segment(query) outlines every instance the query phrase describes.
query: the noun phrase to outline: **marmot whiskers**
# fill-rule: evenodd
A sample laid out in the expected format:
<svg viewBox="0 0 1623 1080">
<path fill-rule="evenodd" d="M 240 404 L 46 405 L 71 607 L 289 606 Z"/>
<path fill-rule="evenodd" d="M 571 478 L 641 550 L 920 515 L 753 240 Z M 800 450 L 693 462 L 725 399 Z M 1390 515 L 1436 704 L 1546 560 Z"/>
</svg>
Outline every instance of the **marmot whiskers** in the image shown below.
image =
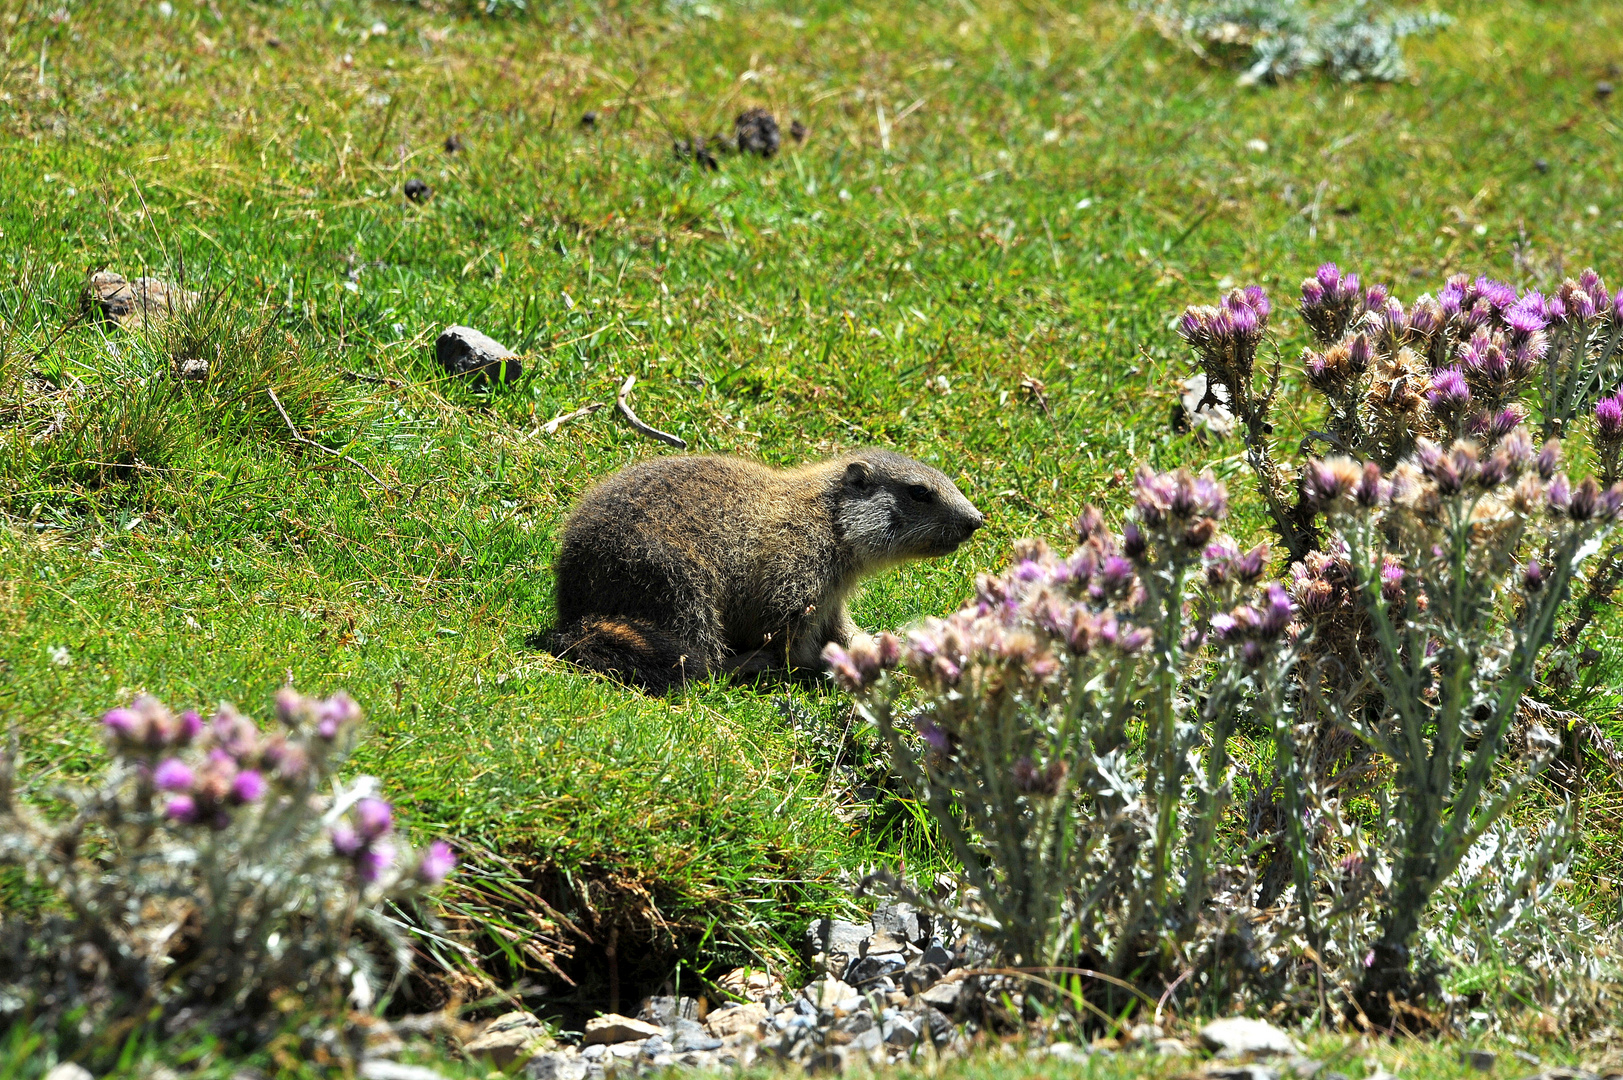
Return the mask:
<svg viewBox="0 0 1623 1080">
<path fill-rule="evenodd" d="M 556 566 L 559 618 L 553 652 L 587 668 L 607 671 L 655 692 L 716 670 L 754 672 L 773 667 L 820 668 L 822 648 L 831 641 L 845 645 L 859 633 L 845 602 L 861 579 L 906 560 L 948 555 L 972 535 L 985 519 L 945 474 L 890 451 L 866 450 L 784 471 L 730 456 L 671 456 L 633 465 L 589 490 L 566 522 Z"/>
</svg>

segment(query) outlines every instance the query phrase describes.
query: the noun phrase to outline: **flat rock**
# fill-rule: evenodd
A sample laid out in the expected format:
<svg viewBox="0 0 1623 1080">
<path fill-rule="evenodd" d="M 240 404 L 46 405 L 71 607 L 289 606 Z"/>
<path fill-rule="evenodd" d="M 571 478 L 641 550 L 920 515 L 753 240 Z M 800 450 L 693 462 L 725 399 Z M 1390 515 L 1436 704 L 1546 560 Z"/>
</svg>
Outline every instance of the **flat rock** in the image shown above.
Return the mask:
<svg viewBox="0 0 1623 1080">
<path fill-rule="evenodd" d="M 676 1027 L 678 1020 L 696 1021 L 698 1017 L 697 1001 L 692 997 L 654 996 L 645 1000 L 638 1014 L 638 1019 L 666 1027 Z"/>
<path fill-rule="evenodd" d="M 918 996 L 921 1002 L 950 1016 L 956 1011 L 963 991 L 963 983 L 959 981 L 936 983 Z"/>
<path fill-rule="evenodd" d="M 532 1056 L 526 1063 L 524 1071 L 528 1080 L 585 1080 L 589 1066 L 588 1062 L 562 1053 L 549 1051 Z"/>
<path fill-rule="evenodd" d="M 766 1008 L 758 1003 L 751 1002 L 713 1011 L 706 1017 L 705 1027 L 714 1038 L 725 1039 L 731 1036 L 742 1034 L 754 1035 L 759 1032 L 761 1026 L 768 1016 Z"/>
<path fill-rule="evenodd" d="M 94 1080 L 93 1075 L 81 1065 L 71 1062 L 63 1062 L 54 1066 L 45 1073 L 44 1080 Z"/>
<path fill-rule="evenodd" d="M 780 998 L 784 995 L 784 983 L 763 970 L 739 967 L 727 972 L 716 982 L 720 989 L 749 1002 L 762 1002 L 769 996 Z"/>
<path fill-rule="evenodd" d="M 841 1008 L 849 1011 L 861 1004 L 862 997 L 856 989 L 844 982 L 831 976 L 826 976 L 812 981 L 803 991 L 805 998 L 817 1009 Z"/>
<path fill-rule="evenodd" d="M 1180 399 L 1175 409 L 1174 428 L 1207 433 L 1217 438 L 1226 438 L 1234 432 L 1236 425 L 1235 417 L 1228 406 L 1226 390 L 1221 386 L 1214 386 L 1208 399 L 1208 380 L 1205 372 L 1198 372 L 1182 381 Z"/>
<path fill-rule="evenodd" d="M 526 1011 L 515 1011 L 503 1015 L 490 1022 L 475 1038 L 463 1045 L 466 1056 L 487 1058 L 499 1068 L 505 1068 L 520 1057 L 528 1057 L 535 1051 L 552 1040 L 538 1018 Z"/>
<path fill-rule="evenodd" d="M 664 1029 L 654 1024 L 617 1014 L 606 1014 L 586 1021 L 582 1045 L 615 1044 L 634 1041 L 640 1042 L 664 1033 Z"/>
<path fill-rule="evenodd" d="M 359 1068 L 358 1075 L 364 1080 L 447 1080 L 442 1074 L 428 1067 L 375 1059 L 364 1061 Z"/>
<path fill-rule="evenodd" d="M 1280 1080 L 1279 1074 L 1275 1069 L 1259 1064 L 1234 1064 L 1225 1063 L 1210 1065 L 1200 1074 L 1208 1080 Z"/>
<path fill-rule="evenodd" d="M 837 975 L 843 972 L 851 960 L 861 955 L 862 949 L 872 932 L 871 927 L 836 919 L 821 919 L 812 923 L 805 935 L 805 953 L 809 960 L 819 954 L 825 956 L 826 970 Z"/>
<path fill-rule="evenodd" d="M 438 363 L 450 375 L 471 378 L 475 381 L 513 381 L 522 375 L 522 364 L 510 349 L 478 330 L 466 326 L 454 325 L 445 329 L 436 340 L 435 350 Z"/>
<path fill-rule="evenodd" d="M 1296 1044 L 1287 1033 L 1262 1020 L 1237 1016 L 1215 1020 L 1205 1025 L 1200 1032 L 1201 1042 L 1219 1058 L 1232 1059 L 1251 1057 L 1293 1056 L 1299 1052 Z"/>
<path fill-rule="evenodd" d="M 140 277 L 131 282 L 116 272 L 102 271 L 91 275 L 86 285 L 84 297 L 86 305 L 106 322 L 129 329 L 156 328 L 172 315 L 189 309 L 198 301 L 198 294 L 154 277 Z"/>
</svg>

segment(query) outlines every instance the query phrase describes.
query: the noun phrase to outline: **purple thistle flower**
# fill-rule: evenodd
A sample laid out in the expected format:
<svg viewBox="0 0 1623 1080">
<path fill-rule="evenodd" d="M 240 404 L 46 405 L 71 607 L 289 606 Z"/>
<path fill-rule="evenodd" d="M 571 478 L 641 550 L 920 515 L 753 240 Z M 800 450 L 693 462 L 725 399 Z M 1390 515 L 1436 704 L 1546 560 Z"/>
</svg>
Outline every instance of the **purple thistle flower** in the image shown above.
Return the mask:
<svg viewBox="0 0 1623 1080">
<path fill-rule="evenodd" d="M 1597 290 L 1604 291 L 1604 286 L 1599 274 L 1592 268 L 1586 268 L 1580 275 L 1577 281 L 1577 286 L 1587 293 L 1594 294 Z"/>
<path fill-rule="evenodd" d="M 1427 393 L 1427 400 L 1434 409 L 1440 412 L 1450 412 L 1462 410 L 1471 400 L 1470 390 L 1463 374 L 1458 368 L 1448 367 L 1435 372 L 1431 379 L 1431 388 Z"/>
<path fill-rule="evenodd" d="M 1326 297 L 1325 289 L 1321 283 L 1315 279 L 1310 278 L 1303 281 L 1301 288 L 1301 307 L 1310 309 L 1319 307 L 1324 304 Z"/>
<path fill-rule="evenodd" d="M 1264 543 L 1260 543 L 1233 562 L 1233 572 L 1241 581 L 1249 584 L 1257 579 L 1263 571 L 1269 552 L 1268 546 Z"/>
<path fill-rule="evenodd" d="M 902 652 L 902 644 L 899 638 L 889 632 L 882 632 L 875 638 L 875 642 L 878 654 L 878 663 L 881 668 L 888 669 L 894 669 L 900 661 Z"/>
<path fill-rule="evenodd" d="M 1537 558 L 1529 558 L 1523 569 L 1523 583 L 1525 590 L 1529 593 L 1536 593 L 1540 591 L 1545 583 L 1546 574 Z"/>
<path fill-rule="evenodd" d="M 1294 615 L 1295 607 L 1288 593 L 1280 583 L 1272 582 L 1266 587 L 1265 602 L 1257 629 L 1260 636 L 1273 640 L 1285 631 Z"/>
<path fill-rule="evenodd" d="M 170 792 L 187 792 L 195 783 L 195 776 L 192 769 L 178 758 L 168 758 L 159 764 L 153 774 L 153 781 L 158 789 Z"/>
<path fill-rule="evenodd" d="M 1557 474 L 1551 482 L 1546 496 L 1549 507 L 1554 511 L 1560 513 L 1565 512 L 1570 505 L 1572 494 L 1570 484 L 1565 474 Z"/>
<path fill-rule="evenodd" d="M 1340 270 L 1335 262 L 1327 262 L 1318 267 L 1316 274 L 1317 283 L 1328 293 L 1334 293 L 1339 287 L 1341 280 Z"/>
<path fill-rule="evenodd" d="M 1495 309 L 1503 310 L 1517 303 L 1517 295 L 1513 286 L 1481 276 L 1475 281 L 1475 291 L 1478 297 L 1485 300 Z"/>
<path fill-rule="evenodd" d="M 1209 334 L 1209 322 L 1207 313 L 1199 307 L 1189 306 L 1178 321 L 1178 333 L 1187 341 L 1195 343 L 1206 338 Z"/>
<path fill-rule="evenodd" d="M 196 824 L 200 819 L 197 801 L 191 795 L 177 795 L 168 801 L 164 814 L 171 819 L 184 824 Z"/>
<path fill-rule="evenodd" d="M 335 855 L 346 859 L 354 857 L 360 850 L 363 844 L 362 839 L 353 827 L 346 823 L 340 823 L 333 826 L 330 833 L 330 841 Z"/>
<path fill-rule="evenodd" d="M 1364 303 L 1366 308 L 1371 311 L 1381 311 L 1385 309 L 1390 294 L 1387 286 L 1380 283 L 1370 285 L 1366 291 Z"/>
<path fill-rule="evenodd" d="M 1541 313 L 1546 325 L 1564 320 L 1568 313 L 1567 305 L 1564 299 L 1559 295 L 1552 295 L 1544 299 Z"/>
<path fill-rule="evenodd" d="M 1107 557 L 1102 567 L 1101 582 L 1106 592 L 1113 595 L 1120 595 L 1131 589 L 1135 576 L 1135 569 L 1130 561 L 1120 556 Z"/>
<path fill-rule="evenodd" d="M 925 717 L 920 717 L 914 721 L 915 729 L 926 744 L 939 753 L 946 753 L 950 748 L 950 741 L 945 731 Z"/>
<path fill-rule="evenodd" d="M 266 780 L 259 771 L 250 769 L 237 773 L 232 782 L 231 797 L 234 801 L 245 804 L 256 802 L 265 795 L 267 788 Z"/>
<path fill-rule="evenodd" d="M 204 728 L 204 722 L 197 710 L 186 710 L 179 719 L 179 726 L 177 736 L 177 742 L 184 744 L 188 743 L 200 736 Z"/>
<path fill-rule="evenodd" d="M 1263 287 L 1259 285 L 1249 285 L 1244 290 L 1244 297 L 1246 301 L 1261 321 L 1266 322 L 1271 312 L 1271 304 Z"/>
<path fill-rule="evenodd" d="M 1228 613 L 1221 612 L 1212 616 L 1209 623 L 1210 633 L 1219 641 L 1226 641 L 1238 630 L 1239 624 L 1235 617 Z"/>
<path fill-rule="evenodd" d="M 1601 504 L 1601 489 L 1592 477 L 1586 477 L 1582 483 L 1572 490 L 1567 511 L 1569 518 L 1575 522 L 1584 522 L 1596 517 Z"/>
<path fill-rule="evenodd" d="M 456 858 L 449 845 L 443 841 L 437 840 L 431 843 L 419 862 L 415 877 L 431 886 L 440 885 L 456 866 Z"/>
<path fill-rule="evenodd" d="M 1240 657 L 1243 664 L 1250 668 L 1260 667 L 1267 657 L 1266 649 L 1260 641 L 1253 639 L 1244 642 L 1240 649 Z"/>
<path fill-rule="evenodd" d="M 361 837 L 369 841 L 389 832 L 393 826 L 392 807 L 386 801 L 374 797 L 362 798 L 356 805 L 354 812 Z"/>
<path fill-rule="evenodd" d="M 1399 602 L 1403 596 L 1404 568 L 1395 561 L 1388 561 L 1383 563 L 1381 574 L 1381 593 L 1383 600 L 1390 604 Z"/>
<path fill-rule="evenodd" d="M 1515 334 L 1530 335 L 1545 328 L 1546 320 L 1542 303 L 1537 301 L 1537 294 L 1530 294 L 1529 299 L 1504 310 L 1505 325 Z"/>
<path fill-rule="evenodd" d="M 1122 550 L 1124 555 L 1135 562 L 1141 562 L 1147 553 L 1147 539 L 1135 522 L 1129 522 L 1124 525 L 1122 532 Z"/>
<path fill-rule="evenodd" d="M 316 705 L 316 714 L 319 734 L 325 739 L 333 739 L 341 729 L 359 721 L 362 714 L 358 704 L 344 692 L 340 691 Z"/>
<path fill-rule="evenodd" d="M 1460 286 L 1450 283 L 1439 292 L 1438 303 L 1441 313 L 1445 319 L 1452 318 L 1459 315 L 1463 309 L 1464 291 Z"/>
<path fill-rule="evenodd" d="M 129 708 L 120 707 L 110 710 L 104 714 L 102 721 L 106 729 L 116 737 L 132 741 L 139 741 L 138 733 L 144 730 L 143 720 L 138 714 Z"/>
<path fill-rule="evenodd" d="M 1349 368 L 1355 373 L 1361 374 L 1368 369 L 1372 351 L 1371 345 L 1367 335 L 1360 333 L 1353 338 L 1348 347 L 1348 358 Z"/>
<path fill-rule="evenodd" d="M 356 856 L 356 865 L 359 876 L 366 883 L 375 883 L 382 878 L 393 865 L 396 853 L 394 845 L 386 841 L 379 841 L 364 847 Z"/>
<path fill-rule="evenodd" d="M 1549 480 L 1554 476 L 1560 464 L 1561 456 L 1561 444 L 1559 440 L 1552 437 L 1545 443 L 1537 457 L 1535 464 L 1536 470 L 1542 479 Z"/>
<path fill-rule="evenodd" d="M 1411 334 L 1428 339 L 1439 331 L 1442 325 L 1442 315 L 1436 303 L 1420 300 L 1413 305 L 1408 314 L 1408 322 Z"/>
<path fill-rule="evenodd" d="M 1596 404 L 1594 410 L 1598 439 L 1608 443 L 1616 442 L 1623 438 L 1623 390 L 1616 395 L 1601 398 Z"/>
</svg>

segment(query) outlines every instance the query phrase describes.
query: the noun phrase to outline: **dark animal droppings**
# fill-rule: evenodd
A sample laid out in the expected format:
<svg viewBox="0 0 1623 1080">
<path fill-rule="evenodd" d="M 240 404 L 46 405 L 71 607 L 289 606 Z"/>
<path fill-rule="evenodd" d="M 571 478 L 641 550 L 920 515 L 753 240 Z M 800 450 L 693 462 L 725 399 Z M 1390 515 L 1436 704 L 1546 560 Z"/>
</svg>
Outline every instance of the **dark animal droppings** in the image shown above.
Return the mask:
<svg viewBox="0 0 1623 1080">
<path fill-rule="evenodd" d="M 807 127 L 800 120 L 796 119 L 791 123 L 789 131 L 792 139 L 798 144 L 803 143 L 809 132 Z"/>
<path fill-rule="evenodd" d="M 593 110 L 588 110 L 581 115 L 580 124 L 581 128 L 590 129 L 595 128 L 598 118 L 598 113 Z"/>
<path fill-rule="evenodd" d="M 404 195 L 413 202 L 420 202 L 426 199 L 432 194 L 432 190 L 426 182 L 419 178 L 413 178 L 405 182 L 403 189 Z"/>
<path fill-rule="evenodd" d="M 779 127 L 774 117 L 765 108 L 753 107 L 746 110 L 735 119 L 735 138 L 738 151 L 742 153 L 753 153 L 765 158 L 773 157 L 780 147 L 781 139 Z"/>
<path fill-rule="evenodd" d="M 444 148 L 446 153 L 451 154 L 455 154 L 461 151 L 464 145 L 463 141 L 459 135 L 453 133 L 446 138 L 444 142 Z"/>
</svg>

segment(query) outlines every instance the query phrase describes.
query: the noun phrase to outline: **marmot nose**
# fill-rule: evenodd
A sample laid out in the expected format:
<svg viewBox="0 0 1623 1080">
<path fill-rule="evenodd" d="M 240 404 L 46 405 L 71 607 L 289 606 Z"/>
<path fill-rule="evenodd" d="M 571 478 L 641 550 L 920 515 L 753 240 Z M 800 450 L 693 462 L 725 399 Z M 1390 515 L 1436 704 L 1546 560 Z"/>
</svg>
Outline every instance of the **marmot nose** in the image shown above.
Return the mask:
<svg viewBox="0 0 1623 1080">
<path fill-rule="evenodd" d="M 974 516 L 967 521 L 967 526 L 970 533 L 972 533 L 984 525 L 986 520 L 984 515 L 977 511 Z"/>
</svg>

